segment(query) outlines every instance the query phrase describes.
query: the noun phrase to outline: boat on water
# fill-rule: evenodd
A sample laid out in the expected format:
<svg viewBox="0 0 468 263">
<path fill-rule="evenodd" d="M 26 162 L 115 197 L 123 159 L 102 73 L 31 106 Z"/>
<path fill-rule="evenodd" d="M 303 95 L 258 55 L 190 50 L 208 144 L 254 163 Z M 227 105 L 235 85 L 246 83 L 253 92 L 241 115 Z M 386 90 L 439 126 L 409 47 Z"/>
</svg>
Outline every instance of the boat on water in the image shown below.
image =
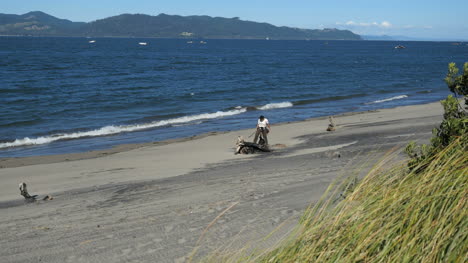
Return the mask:
<svg viewBox="0 0 468 263">
<path fill-rule="evenodd" d="M 139 45 L 146 46 L 147 44 L 147 42 L 139 42 Z"/>
<path fill-rule="evenodd" d="M 200 44 L 206 44 L 208 42 L 202 41 L 200 41 Z"/>
<path fill-rule="evenodd" d="M 405 49 L 406 47 L 402 45 L 399 45 L 395 46 L 395 49 Z"/>
<path fill-rule="evenodd" d="M 95 43 L 97 41 L 93 40 L 89 40 L 91 41 L 88 41 L 88 43 Z"/>
<path fill-rule="evenodd" d="M 193 43 L 193 41 L 189 41 L 186 43 L 191 44 Z"/>
</svg>

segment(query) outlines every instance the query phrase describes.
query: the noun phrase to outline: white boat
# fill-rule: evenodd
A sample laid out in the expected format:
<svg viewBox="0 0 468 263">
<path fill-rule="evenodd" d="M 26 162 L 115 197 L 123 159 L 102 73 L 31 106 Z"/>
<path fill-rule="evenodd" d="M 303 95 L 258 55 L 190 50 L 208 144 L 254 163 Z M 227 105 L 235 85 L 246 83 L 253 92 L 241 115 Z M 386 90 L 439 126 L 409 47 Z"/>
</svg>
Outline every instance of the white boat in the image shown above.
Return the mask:
<svg viewBox="0 0 468 263">
<path fill-rule="evenodd" d="M 202 41 L 200 41 L 200 44 L 206 44 L 208 42 Z"/>
<path fill-rule="evenodd" d="M 399 45 L 395 46 L 395 49 L 405 49 L 406 47 L 402 45 Z"/>
<path fill-rule="evenodd" d="M 191 44 L 193 43 L 193 41 L 189 41 L 186 43 Z"/>
<path fill-rule="evenodd" d="M 140 45 L 146 46 L 147 44 L 147 42 L 139 42 L 139 46 Z"/>
<path fill-rule="evenodd" d="M 95 43 L 97 41 L 93 40 L 91 40 L 87 43 Z"/>
</svg>

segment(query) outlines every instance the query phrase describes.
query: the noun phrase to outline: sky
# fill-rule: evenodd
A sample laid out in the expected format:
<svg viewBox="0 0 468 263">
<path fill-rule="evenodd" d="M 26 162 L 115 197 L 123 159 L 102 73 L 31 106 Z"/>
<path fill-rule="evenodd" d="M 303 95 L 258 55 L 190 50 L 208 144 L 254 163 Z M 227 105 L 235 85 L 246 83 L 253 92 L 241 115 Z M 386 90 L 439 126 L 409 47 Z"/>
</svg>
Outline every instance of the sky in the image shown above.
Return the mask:
<svg viewBox="0 0 468 263">
<path fill-rule="evenodd" d="M 270 23 L 277 26 L 286 26 L 311 29 L 322 28 L 331 28 L 348 29 L 360 35 L 375 35 L 408 36 L 416 38 L 437 39 L 463 39 L 468 40 L 468 0 L 452 0 L 448 1 L 428 0 L 312 0 L 238 0 L 232 1 L 210 0 L 168 0 L 164 1 L 152 0 L 75 0 L 71 1 L 61 0 L 27 0 L 15 1 L 1 0 L 0 13 L 13 14 L 22 14 L 32 11 L 42 11 L 56 17 L 78 22 L 88 22 L 125 13 L 134 13 L 156 15 L 162 13 L 174 15 L 204 15 L 226 17 L 239 17 L 243 20 Z"/>
</svg>

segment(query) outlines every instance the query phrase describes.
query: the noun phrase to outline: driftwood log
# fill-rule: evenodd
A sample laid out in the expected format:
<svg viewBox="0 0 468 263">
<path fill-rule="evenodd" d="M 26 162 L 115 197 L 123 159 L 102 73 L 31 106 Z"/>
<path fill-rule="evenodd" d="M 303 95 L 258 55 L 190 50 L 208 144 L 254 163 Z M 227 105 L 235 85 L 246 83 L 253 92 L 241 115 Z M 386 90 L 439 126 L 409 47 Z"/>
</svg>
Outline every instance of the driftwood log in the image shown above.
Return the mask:
<svg viewBox="0 0 468 263">
<path fill-rule="evenodd" d="M 332 116 L 329 116 L 329 122 L 330 122 L 328 126 L 327 131 L 334 131 L 336 130 L 334 120 Z"/>
<path fill-rule="evenodd" d="M 20 194 L 24 197 L 26 202 L 36 202 L 38 199 L 38 195 L 30 195 L 27 189 L 27 187 L 26 183 L 23 182 L 19 184 Z M 53 196 L 47 195 L 46 196 L 38 200 L 48 201 L 46 200 L 52 200 L 53 198 L 51 197 Z"/>
<path fill-rule="evenodd" d="M 258 144 L 250 142 L 246 142 L 243 138 L 242 136 L 239 136 L 237 140 L 235 154 L 252 154 L 258 152 L 270 152 L 270 150 L 267 145 L 263 144 Z"/>
</svg>

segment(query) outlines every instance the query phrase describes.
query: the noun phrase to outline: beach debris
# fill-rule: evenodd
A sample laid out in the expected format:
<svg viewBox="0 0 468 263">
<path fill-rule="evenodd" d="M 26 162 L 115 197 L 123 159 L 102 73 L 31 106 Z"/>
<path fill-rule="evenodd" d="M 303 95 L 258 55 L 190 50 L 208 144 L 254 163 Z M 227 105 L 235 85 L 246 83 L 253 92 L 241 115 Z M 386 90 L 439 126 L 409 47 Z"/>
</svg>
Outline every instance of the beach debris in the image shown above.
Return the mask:
<svg viewBox="0 0 468 263">
<path fill-rule="evenodd" d="M 19 184 L 20 194 L 24 197 L 26 202 L 35 202 L 38 200 L 38 196 L 39 195 L 30 195 L 27 189 L 27 187 L 26 183 L 23 182 Z M 39 199 L 40 200 L 44 201 L 53 200 L 53 197 L 49 195 L 47 195 L 44 197 Z"/>
<path fill-rule="evenodd" d="M 284 144 L 276 144 L 271 147 L 276 148 L 285 148 L 288 146 Z"/>
<path fill-rule="evenodd" d="M 334 131 L 336 130 L 334 121 L 333 116 L 329 116 L 329 122 L 330 122 L 327 128 L 327 131 Z"/>
<path fill-rule="evenodd" d="M 242 136 L 238 136 L 236 144 L 236 149 L 235 154 L 252 154 L 258 152 L 270 152 L 270 150 L 267 145 L 263 144 L 258 144 L 250 142 L 246 142 Z"/>
<path fill-rule="evenodd" d="M 342 155 L 341 154 L 339 151 L 328 151 L 325 153 L 326 157 L 331 158 L 341 158 Z"/>
</svg>

